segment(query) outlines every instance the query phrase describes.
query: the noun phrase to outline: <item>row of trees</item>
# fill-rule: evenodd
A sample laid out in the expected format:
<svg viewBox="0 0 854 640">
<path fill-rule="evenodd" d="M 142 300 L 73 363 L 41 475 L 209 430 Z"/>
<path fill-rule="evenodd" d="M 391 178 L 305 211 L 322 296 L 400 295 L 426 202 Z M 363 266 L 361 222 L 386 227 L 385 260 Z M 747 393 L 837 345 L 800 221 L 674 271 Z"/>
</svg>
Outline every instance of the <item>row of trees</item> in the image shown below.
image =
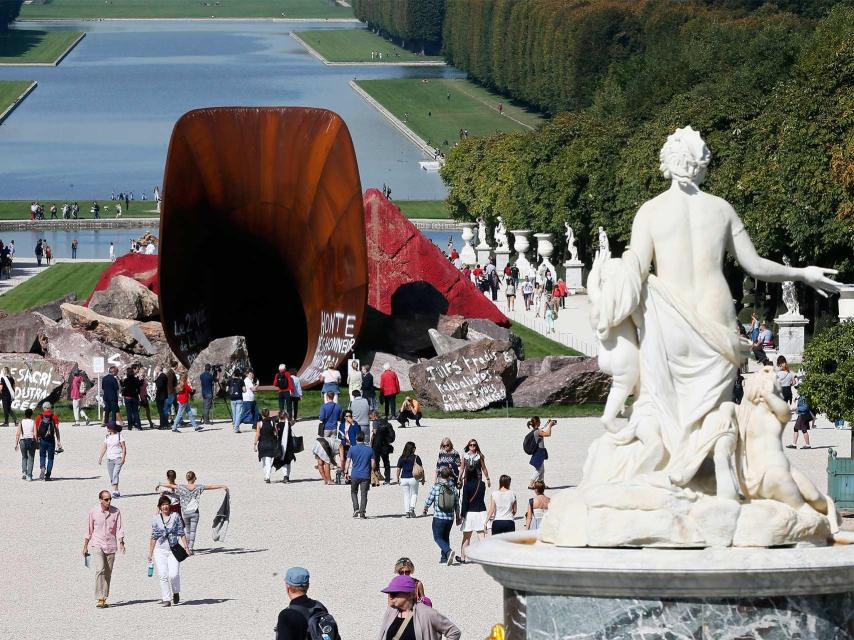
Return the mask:
<svg viewBox="0 0 854 640">
<path fill-rule="evenodd" d="M 445 15 L 446 0 L 353 0 L 354 15 L 360 20 L 367 23 L 371 29 L 409 49 L 429 54 L 438 53 L 441 48 L 442 29 Z"/>
<path fill-rule="evenodd" d="M 0 0 L 0 32 L 8 30 L 8 26 L 16 19 L 19 13 L 24 0 Z"/>
<path fill-rule="evenodd" d="M 466 140 L 450 153 L 441 174 L 450 189 L 448 207 L 459 220 L 503 215 L 509 228 L 534 228 L 563 237 L 563 222 L 569 220 L 579 237 L 581 254 L 589 263 L 597 226 L 604 225 L 617 248 L 628 243 L 632 218 L 640 204 L 667 187 L 658 170 L 658 152 L 669 132 L 689 124 L 702 133 L 713 154 L 706 189 L 730 201 L 743 218 L 760 253 L 779 260 L 786 253 L 796 265 L 817 264 L 837 266 L 849 280 L 854 272 L 854 92 L 854 8 L 840 4 L 813 29 L 813 23 L 786 13 L 712 20 L 706 15 L 664 26 L 672 17 L 659 15 L 660 40 L 649 40 L 640 51 L 607 67 L 586 108 L 558 115 L 537 131 Z"/>
</svg>

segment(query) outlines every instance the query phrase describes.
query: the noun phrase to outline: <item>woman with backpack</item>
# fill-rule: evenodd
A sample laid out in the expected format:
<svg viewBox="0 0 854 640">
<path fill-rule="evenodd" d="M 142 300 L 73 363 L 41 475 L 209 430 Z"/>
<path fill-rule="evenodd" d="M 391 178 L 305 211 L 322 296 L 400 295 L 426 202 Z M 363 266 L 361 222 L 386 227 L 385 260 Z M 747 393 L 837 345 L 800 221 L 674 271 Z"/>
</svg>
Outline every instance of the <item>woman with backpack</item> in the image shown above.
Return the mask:
<svg viewBox="0 0 854 640">
<path fill-rule="evenodd" d="M 526 436 L 524 444 L 525 452 L 531 455 L 529 463 L 534 469 L 532 476 L 528 484 L 528 489 L 533 489 L 536 481 L 544 481 L 544 463 L 548 458 L 548 453 L 544 443 L 544 438 L 552 436 L 552 427 L 556 424 L 557 420 L 549 420 L 545 427 L 541 427 L 541 422 L 539 416 L 533 416 L 527 424 L 530 431 Z"/>
<path fill-rule="evenodd" d="M 175 491 L 178 497 L 181 507 L 181 513 L 186 530 L 186 534 L 189 545 L 189 549 L 193 549 L 199 517 L 199 509 L 200 497 L 204 491 L 223 489 L 228 492 L 228 486 L 220 484 L 210 484 L 204 485 L 196 483 L 196 474 L 192 471 L 187 471 L 186 476 L 187 484 L 179 485 L 172 483 L 161 483 L 156 486 L 156 490 L 162 487 Z"/>
<path fill-rule="evenodd" d="M 52 405 L 48 402 L 43 402 L 42 411 L 36 418 L 34 422 L 36 426 L 36 434 L 38 438 L 40 470 L 40 479 L 50 482 L 55 452 L 62 452 L 61 439 L 58 417 L 52 411 Z"/>
<path fill-rule="evenodd" d="M 420 457 L 416 455 L 416 444 L 410 440 L 405 445 L 397 463 L 397 481 L 403 490 L 405 517 L 410 518 L 416 517 L 415 512 L 419 488 L 418 483 L 424 484 L 424 469 Z"/>
<path fill-rule="evenodd" d="M 815 416 L 806 398 L 802 394 L 798 399 L 796 411 L 797 415 L 793 435 L 793 442 L 786 446 L 791 449 L 796 449 L 799 432 L 803 432 L 804 442 L 802 449 L 811 449 L 809 436 L 809 432 L 811 425 L 815 420 Z"/>
</svg>

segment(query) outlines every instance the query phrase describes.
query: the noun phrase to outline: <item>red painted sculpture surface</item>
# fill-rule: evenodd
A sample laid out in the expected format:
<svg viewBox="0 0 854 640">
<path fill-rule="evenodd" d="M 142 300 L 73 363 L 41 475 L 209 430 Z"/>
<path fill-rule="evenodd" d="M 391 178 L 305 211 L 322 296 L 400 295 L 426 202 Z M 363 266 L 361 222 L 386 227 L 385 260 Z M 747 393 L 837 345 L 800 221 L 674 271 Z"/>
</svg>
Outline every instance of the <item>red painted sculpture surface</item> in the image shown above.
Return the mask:
<svg viewBox="0 0 854 640">
<path fill-rule="evenodd" d="M 159 293 L 158 272 L 158 265 L 159 257 L 155 255 L 148 255 L 136 253 L 129 253 L 120 257 L 102 274 L 95 287 L 93 292 L 107 289 L 112 278 L 118 275 L 123 275 L 135 279 L 155 293 Z M 88 305 L 91 295 L 86 304 Z"/>
<path fill-rule="evenodd" d="M 393 295 L 403 286 L 416 282 L 423 282 L 428 284 L 446 299 L 448 307 L 441 312 L 447 315 L 460 315 L 470 318 L 482 318 L 510 327 L 510 321 L 482 293 L 451 264 L 441 251 L 404 216 L 398 207 L 388 200 L 377 189 L 369 189 L 364 196 L 365 220 L 368 244 L 369 280 L 368 303 L 371 308 L 391 316 Z"/>
</svg>

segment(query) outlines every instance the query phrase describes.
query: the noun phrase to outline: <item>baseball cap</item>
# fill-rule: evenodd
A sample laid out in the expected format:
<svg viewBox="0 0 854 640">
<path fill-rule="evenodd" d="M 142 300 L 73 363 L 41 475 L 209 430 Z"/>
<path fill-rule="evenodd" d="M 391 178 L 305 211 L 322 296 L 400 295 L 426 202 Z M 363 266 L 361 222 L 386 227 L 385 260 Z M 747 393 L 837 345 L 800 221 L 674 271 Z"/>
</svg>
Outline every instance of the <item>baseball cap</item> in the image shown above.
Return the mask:
<svg viewBox="0 0 854 640">
<path fill-rule="evenodd" d="M 310 574 L 305 568 L 299 567 L 290 567 L 285 573 L 285 581 L 287 585 L 294 587 L 308 587 L 310 580 Z"/>
<path fill-rule="evenodd" d="M 417 585 L 416 581 L 411 576 L 405 575 L 396 575 L 391 581 L 386 588 L 381 590 L 381 592 L 390 594 L 393 593 L 411 593 L 416 591 Z"/>
</svg>

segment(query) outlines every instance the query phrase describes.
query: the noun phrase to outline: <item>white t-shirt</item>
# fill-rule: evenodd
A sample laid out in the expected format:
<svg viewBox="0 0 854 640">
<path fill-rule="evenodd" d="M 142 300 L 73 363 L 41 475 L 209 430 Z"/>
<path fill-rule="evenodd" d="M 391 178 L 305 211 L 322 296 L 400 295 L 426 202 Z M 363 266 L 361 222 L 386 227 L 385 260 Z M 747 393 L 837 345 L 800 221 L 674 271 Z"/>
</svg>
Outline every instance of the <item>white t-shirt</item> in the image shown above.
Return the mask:
<svg viewBox="0 0 854 640">
<path fill-rule="evenodd" d="M 321 374 L 321 378 L 323 383 L 331 383 L 340 384 L 341 379 L 341 375 L 339 371 L 330 369 L 326 369 Z"/>
<path fill-rule="evenodd" d="M 781 370 L 777 372 L 777 376 L 781 386 L 782 387 L 792 386 L 793 382 L 793 374 L 789 371 Z"/>
<path fill-rule="evenodd" d="M 499 491 L 492 492 L 492 498 L 495 505 L 495 520 L 513 520 L 514 517 L 512 509 L 512 505 L 517 499 L 515 495 L 512 491 Z"/>
<path fill-rule="evenodd" d="M 33 419 L 29 418 L 24 418 L 21 422 L 22 434 L 21 438 L 35 438 L 35 424 Z"/>
<path fill-rule="evenodd" d="M 255 395 L 254 388 L 257 383 L 252 379 L 247 376 L 244 380 L 244 385 L 245 389 L 243 392 L 242 397 L 243 401 L 255 401 Z"/>
<path fill-rule="evenodd" d="M 105 438 L 105 442 L 107 449 L 106 454 L 107 460 L 116 460 L 122 458 L 122 450 L 121 443 L 125 442 L 124 436 L 120 433 L 107 435 Z"/>
</svg>

